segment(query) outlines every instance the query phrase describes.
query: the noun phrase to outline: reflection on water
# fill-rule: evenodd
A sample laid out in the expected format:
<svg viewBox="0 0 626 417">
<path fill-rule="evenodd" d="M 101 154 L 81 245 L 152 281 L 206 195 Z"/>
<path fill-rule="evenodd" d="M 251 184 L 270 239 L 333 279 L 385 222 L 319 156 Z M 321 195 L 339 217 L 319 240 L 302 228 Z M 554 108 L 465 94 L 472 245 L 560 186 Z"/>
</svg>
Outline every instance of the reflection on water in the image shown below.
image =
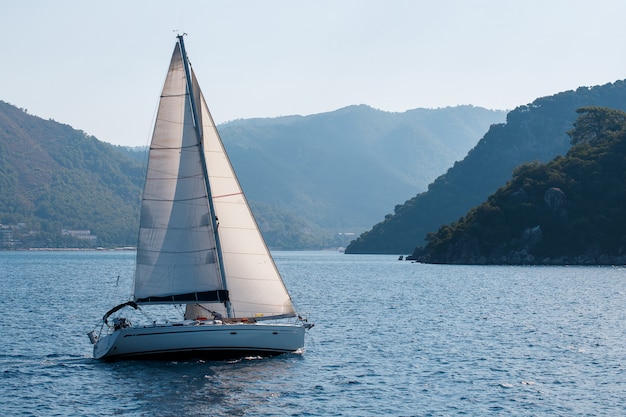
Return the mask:
<svg viewBox="0 0 626 417">
<path fill-rule="evenodd" d="M 247 358 L 235 361 L 216 362 L 199 360 L 193 360 L 185 362 L 127 361 L 111 363 L 94 362 L 94 371 L 100 374 L 102 383 L 114 392 L 120 392 L 120 396 L 112 399 L 117 411 L 127 412 L 140 411 L 149 415 L 183 415 L 188 416 L 211 415 L 245 415 L 260 403 L 270 400 L 286 389 L 284 381 L 289 381 L 293 363 L 299 361 L 298 355 L 285 355 L 280 357 L 266 358 Z"/>
</svg>

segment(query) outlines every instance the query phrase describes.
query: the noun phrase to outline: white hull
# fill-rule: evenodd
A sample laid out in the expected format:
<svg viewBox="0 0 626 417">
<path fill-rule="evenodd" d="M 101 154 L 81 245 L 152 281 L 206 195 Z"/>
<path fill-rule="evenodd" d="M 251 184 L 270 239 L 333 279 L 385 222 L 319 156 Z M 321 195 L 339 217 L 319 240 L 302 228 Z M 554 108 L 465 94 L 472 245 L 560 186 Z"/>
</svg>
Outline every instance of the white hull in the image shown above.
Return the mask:
<svg viewBox="0 0 626 417">
<path fill-rule="evenodd" d="M 94 358 L 112 360 L 126 358 L 194 357 L 195 356 L 216 359 L 239 357 L 251 355 L 272 355 L 296 351 L 304 346 L 304 337 L 305 329 L 302 325 L 253 323 L 247 324 L 217 324 L 192 321 L 182 323 L 160 324 L 141 327 L 128 327 L 117 330 L 111 334 L 101 337 L 94 346 Z"/>
</svg>

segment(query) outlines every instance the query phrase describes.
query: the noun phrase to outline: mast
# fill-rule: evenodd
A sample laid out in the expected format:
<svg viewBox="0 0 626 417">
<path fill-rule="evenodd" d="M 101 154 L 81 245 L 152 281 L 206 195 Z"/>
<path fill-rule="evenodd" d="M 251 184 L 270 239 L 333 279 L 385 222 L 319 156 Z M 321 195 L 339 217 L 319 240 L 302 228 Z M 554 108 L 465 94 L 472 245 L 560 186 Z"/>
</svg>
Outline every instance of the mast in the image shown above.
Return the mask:
<svg viewBox="0 0 626 417">
<path fill-rule="evenodd" d="M 197 109 L 194 93 L 191 73 L 183 39 L 184 34 L 178 35 L 177 36 L 180 45 L 186 79 L 187 89 L 189 96 L 193 118 L 193 122 L 198 140 L 198 144 L 200 152 L 200 159 L 202 163 L 202 167 L 210 211 L 211 215 L 211 219 L 216 246 L 220 275 L 224 290 L 228 290 L 220 241 L 217 222 L 209 180 L 208 171 L 204 151 L 203 134 Z M 228 300 L 224 302 L 227 312 L 228 318 L 232 317 L 231 302 Z"/>
</svg>

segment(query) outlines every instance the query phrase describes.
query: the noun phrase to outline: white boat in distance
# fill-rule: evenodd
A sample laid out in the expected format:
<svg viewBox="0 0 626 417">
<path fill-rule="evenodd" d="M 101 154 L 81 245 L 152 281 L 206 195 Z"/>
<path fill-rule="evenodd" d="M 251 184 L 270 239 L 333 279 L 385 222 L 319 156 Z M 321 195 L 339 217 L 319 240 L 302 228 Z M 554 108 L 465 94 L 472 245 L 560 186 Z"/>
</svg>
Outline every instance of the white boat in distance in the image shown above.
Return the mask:
<svg viewBox="0 0 626 417">
<path fill-rule="evenodd" d="M 254 355 L 270 355 L 297 351 L 303 348 L 305 330 L 313 326 L 296 313 L 293 303 L 260 232 L 234 172 L 186 54 L 182 34 L 176 43 L 161 96 L 151 144 L 142 201 L 139 236 L 132 300 L 114 307 L 104 315 L 100 334 L 89 333 L 95 359 L 150 358 L 174 358 L 184 356 L 198 356 L 216 359 Z M 155 303 L 185 306 L 179 321 L 149 322 L 145 325 L 131 325 L 129 318 L 118 316 L 129 307 L 143 311 Z"/>
</svg>

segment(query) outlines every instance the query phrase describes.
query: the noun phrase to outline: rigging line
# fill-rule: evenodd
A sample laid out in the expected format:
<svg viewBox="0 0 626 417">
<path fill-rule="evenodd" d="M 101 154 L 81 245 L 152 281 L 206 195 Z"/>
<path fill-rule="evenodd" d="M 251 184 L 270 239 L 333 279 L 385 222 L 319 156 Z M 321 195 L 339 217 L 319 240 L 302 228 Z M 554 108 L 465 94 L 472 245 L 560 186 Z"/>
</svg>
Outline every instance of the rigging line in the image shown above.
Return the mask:
<svg viewBox="0 0 626 417">
<path fill-rule="evenodd" d="M 151 172 L 155 172 L 167 177 L 150 176 L 149 179 L 155 181 L 170 181 L 180 179 L 193 179 L 202 178 L 202 174 L 198 173 L 184 176 L 180 175 L 179 177 L 177 173 L 170 172 L 163 170 L 151 170 Z"/>
<path fill-rule="evenodd" d="M 159 230 L 165 230 L 169 228 L 172 230 L 180 230 L 199 233 L 204 233 L 211 223 L 199 223 L 195 225 L 190 226 L 174 227 L 168 224 L 164 223 L 159 223 L 154 227 L 150 227 L 142 226 L 142 229 Z"/>
<path fill-rule="evenodd" d="M 211 310 L 207 308 L 201 304 L 196 304 L 194 305 L 210 313 L 215 317 L 213 318 L 218 320 L 222 319 L 222 315 L 218 312 Z"/>
<path fill-rule="evenodd" d="M 168 172 L 160 171 L 157 173 L 162 175 L 160 176 L 155 175 L 148 177 L 150 181 L 156 184 L 165 182 L 166 183 L 174 181 L 178 179 L 173 176 L 177 174 L 172 174 Z M 188 176 L 181 176 L 180 179 L 184 180 L 188 180 L 187 183 L 191 183 L 198 182 L 198 179 L 200 179 L 200 175 L 190 175 Z M 158 193 L 154 192 L 153 195 L 158 195 Z"/>
<path fill-rule="evenodd" d="M 142 252 L 152 253 L 173 254 L 178 254 L 182 256 L 187 255 L 202 253 L 209 252 L 214 252 L 216 248 L 204 248 L 200 249 L 191 251 L 169 251 L 161 249 L 142 249 Z"/>
<path fill-rule="evenodd" d="M 203 178 L 202 173 L 192 173 L 189 175 L 180 175 L 178 171 L 181 167 L 176 167 L 176 173 L 171 169 L 149 169 L 150 175 L 149 179 L 154 180 L 169 180 L 184 179 Z M 164 178 L 156 176 L 155 173 L 161 174 L 166 177 Z"/>
<path fill-rule="evenodd" d="M 243 192 L 236 192 L 238 193 L 224 194 L 226 195 L 213 196 L 213 199 L 221 198 L 226 197 L 232 196 L 239 195 L 243 194 Z"/>
<path fill-rule="evenodd" d="M 207 198 L 206 193 L 205 195 L 201 195 L 196 197 L 186 198 L 175 198 L 171 199 L 161 198 L 163 199 L 155 198 L 145 198 L 142 200 L 146 201 L 167 202 L 183 202 L 188 201 L 203 200 Z"/>
<path fill-rule="evenodd" d="M 165 150 L 179 150 L 193 148 L 197 148 L 200 146 L 197 144 L 192 144 L 192 145 L 173 147 L 168 147 L 155 145 L 155 146 L 150 147 L 150 150 L 158 150 L 156 151 Z"/>
</svg>

